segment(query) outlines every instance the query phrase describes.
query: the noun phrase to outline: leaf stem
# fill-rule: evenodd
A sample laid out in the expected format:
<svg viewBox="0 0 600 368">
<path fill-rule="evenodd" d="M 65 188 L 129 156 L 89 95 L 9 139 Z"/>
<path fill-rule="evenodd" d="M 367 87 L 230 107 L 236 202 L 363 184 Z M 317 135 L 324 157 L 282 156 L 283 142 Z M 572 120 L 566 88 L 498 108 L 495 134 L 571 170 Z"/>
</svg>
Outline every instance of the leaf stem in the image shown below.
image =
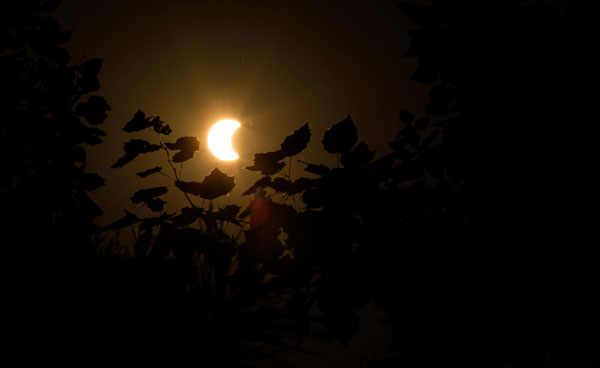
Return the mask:
<svg viewBox="0 0 600 368">
<path fill-rule="evenodd" d="M 167 156 L 168 162 L 174 173 L 176 180 L 176 181 L 180 181 L 180 177 L 179 177 L 175 168 L 171 160 L 171 158 L 167 148 L 163 144 L 161 141 L 160 144 L 161 148 L 165 151 Z M 196 208 L 196 207 L 189 197 L 186 192 L 182 191 L 181 191 L 185 197 L 192 207 L 192 208 Z"/>
</svg>

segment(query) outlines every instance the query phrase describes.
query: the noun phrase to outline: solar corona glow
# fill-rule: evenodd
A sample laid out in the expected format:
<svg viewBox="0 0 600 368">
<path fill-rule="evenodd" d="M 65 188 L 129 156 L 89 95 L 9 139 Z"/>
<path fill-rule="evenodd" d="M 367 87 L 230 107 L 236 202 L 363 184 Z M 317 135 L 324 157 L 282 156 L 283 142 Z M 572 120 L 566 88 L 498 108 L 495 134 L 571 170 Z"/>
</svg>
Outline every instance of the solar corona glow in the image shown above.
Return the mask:
<svg viewBox="0 0 600 368">
<path fill-rule="evenodd" d="M 235 131 L 242 125 L 237 121 L 227 119 L 229 120 L 223 120 L 218 122 L 212 126 L 209 132 L 207 141 L 210 150 L 214 156 L 221 160 L 228 161 L 236 160 L 239 156 L 232 147 L 232 137 Z"/>
</svg>

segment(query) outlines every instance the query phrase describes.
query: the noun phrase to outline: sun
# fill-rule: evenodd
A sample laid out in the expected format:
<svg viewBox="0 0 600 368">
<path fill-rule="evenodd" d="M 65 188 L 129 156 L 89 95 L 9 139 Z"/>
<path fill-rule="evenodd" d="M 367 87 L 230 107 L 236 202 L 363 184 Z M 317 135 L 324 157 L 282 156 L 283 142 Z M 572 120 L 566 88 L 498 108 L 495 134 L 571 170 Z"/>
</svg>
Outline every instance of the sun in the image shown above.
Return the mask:
<svg viewBox="0 0 600 368">
<path fill-rule="evenodd" d="M 216 123 L 212 126 L 208 134 L 208 145 L 210 150 L 214 156 L 221 160 L 228 161 L 232 161 L 240 158 L 233 148 L 231 140 L 234 133 L 241 125 L 238 121 L 227 119 L 229 120 L 223 120 Z"/>
</svg>

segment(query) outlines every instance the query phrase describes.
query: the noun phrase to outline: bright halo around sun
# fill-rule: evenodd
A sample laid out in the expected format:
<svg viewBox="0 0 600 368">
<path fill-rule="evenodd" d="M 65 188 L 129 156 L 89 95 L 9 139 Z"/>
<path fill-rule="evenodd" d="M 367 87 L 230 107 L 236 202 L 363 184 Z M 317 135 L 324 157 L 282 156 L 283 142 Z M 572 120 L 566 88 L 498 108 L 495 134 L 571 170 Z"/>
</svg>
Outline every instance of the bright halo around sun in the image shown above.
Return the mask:
<svg viewBox="0 0 600 368">
<path fill-rule="evenodd" d="M 239 128 L 241 124 L 234 120 L 222 120 L 213 125 L 210 130 L 208 136 L 208 145 L 210 150 L 214 156 L 221 160 L 228 161 L 236 160 L 239 156 L 232 147 L 232 137 L 235 131 Z"/>
</svg>

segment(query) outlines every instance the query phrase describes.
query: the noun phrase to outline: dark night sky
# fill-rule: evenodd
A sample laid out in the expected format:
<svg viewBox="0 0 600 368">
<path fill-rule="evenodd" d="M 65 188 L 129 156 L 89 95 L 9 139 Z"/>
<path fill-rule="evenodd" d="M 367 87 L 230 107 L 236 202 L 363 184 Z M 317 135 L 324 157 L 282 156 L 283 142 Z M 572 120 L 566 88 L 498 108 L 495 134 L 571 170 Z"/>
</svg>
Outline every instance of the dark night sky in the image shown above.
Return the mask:
<svg viewBox="0 0 600 368">
<path fill-rule="evenodd" d="M 402 57 L 410 42 L 406 30 L 412 26 L 396 7 L 397 1 L 201 1 L 172 1 L 168 2 L 128 1 L 66 0 L 55 13 L 63 29 L 75 31 L 68 46 L 75 64 L 82 56 L 103 58 L 104 62 L 100 75 L 100 95 L 106 97 L 112 108 L 103 128 L 108 134 L 103 145 L 88 149 L 88 169 L 99 173 L 106 181 L 106 186 L 92 194 L 106 214 L 96 221 L 103 225 L 122 215 L 122 206 L 136 190 L 155 185 L 168 185 L 167 178 L 156 176 L 140 180 L 134 172 L 167 163 L 161 152 L 145 155 L 119 170 L 109 168 L 122 154 L 122 144 L 133 137 L 157 141 L 155 133 L 127 134 L 120 130 L 138 108 L 150 115 L 158 115 L 173 128 L 172 139 L 188 135 L 198 136 L 202 148 L 184 166 L 183 180 L 201 180 L 215 166 L 236 177 L 236 187 L 229 198 L 217 200 L 218 205 L 228 204 L 261 176 L 242 169 L 251 164 L 254 153 L 277 149 L 285 137 L 306 122 L 310 123 L 313 138 L 307 149 L 296 158 L 335 166 L 335 156 L 327 154 L 321 147 L 323 132 L 350 113 L 359 129 L 359 137 L 377 150 L 378 155 L 388 152 L 387 144 L 399 128 L 398 109 L 405 108 L 420 112 L 427 87 L 409 80 L 416 61 Z M 213 123 L 225 118 L 238 119 L 243 126 L 234 137 L 234 146 L 242 158 L 233 162 L 218 161 L 209 153 L 205 136 Z M 182 196 L 171 196 L 167 211 L 173 211 L 185 204 Z M 296 178 L 302 174 L 301 165 L 296 163 L 291 175 Z"/>
</svg>

